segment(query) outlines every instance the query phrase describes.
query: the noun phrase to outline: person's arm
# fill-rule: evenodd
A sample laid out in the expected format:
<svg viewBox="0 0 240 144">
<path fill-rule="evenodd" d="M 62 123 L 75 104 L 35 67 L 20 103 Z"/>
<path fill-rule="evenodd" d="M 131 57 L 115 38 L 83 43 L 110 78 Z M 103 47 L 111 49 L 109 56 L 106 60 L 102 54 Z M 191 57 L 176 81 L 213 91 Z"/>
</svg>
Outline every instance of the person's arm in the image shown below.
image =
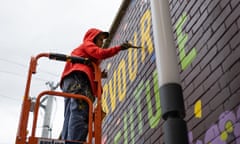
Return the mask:
<svg viewBox="0 0 240 144">
<path fill-rule="evenodd" d="M 121 46 L 117 46 L 105 49 L 100 48 L 98 47 L 94 44 L 88 43 L 90 44 L 87 44 L 85 49 L 83 50 L 91 57 L 99 60 L 104 59 L 111 57 L 115 55 L 120 51 L 122 50 Z"/>
</svg>

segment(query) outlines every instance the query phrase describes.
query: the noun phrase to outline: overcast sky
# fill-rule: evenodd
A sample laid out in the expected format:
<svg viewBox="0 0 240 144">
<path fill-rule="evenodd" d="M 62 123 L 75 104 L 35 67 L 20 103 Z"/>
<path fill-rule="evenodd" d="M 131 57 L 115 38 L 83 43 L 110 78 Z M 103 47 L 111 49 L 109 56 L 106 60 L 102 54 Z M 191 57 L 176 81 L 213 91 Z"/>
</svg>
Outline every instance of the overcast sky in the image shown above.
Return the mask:
<svg viewBox="0 0 240 144">
<path fill-rule="evenodd" d="M 44 52 L 70 53 L 72 49 L 76 47 L 80 44 L 85 33 L 90 28 L 95 27 L 104 30 L 109 30 L 112 23 L 123 0 L 0 0 L 0 56 L 0 96 L 0 144 L 14 144 L 18 125 L 20 110 L 26 82 L 28 68 L 30 57 L 39 53 Z M 30 91 L 31 96 L 35 96 L 44 89 L 48 89 L 45 83 L 48 81 L 58 82 L 60 76 L 64 65 L 64 63 L 58 62 L 53 63 L 45 59 L 39 61 L 38 73 L 33 78 L 33 84 L 31 92 Z M 55 104 L 53 108 L 62 109 L 61 105 Z M 61 119 L 61 117 L 55 117 L 55 119 Z"/>
</svg>

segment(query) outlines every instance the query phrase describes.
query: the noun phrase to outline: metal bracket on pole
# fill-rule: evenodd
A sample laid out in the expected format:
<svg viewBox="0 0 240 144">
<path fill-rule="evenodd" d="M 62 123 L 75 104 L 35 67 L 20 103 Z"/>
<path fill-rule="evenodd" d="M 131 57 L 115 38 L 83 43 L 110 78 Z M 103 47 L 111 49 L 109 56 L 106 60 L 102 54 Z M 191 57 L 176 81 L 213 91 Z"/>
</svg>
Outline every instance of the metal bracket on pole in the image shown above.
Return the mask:
<svg viewBox="0 0 240 144">
<path fill-rule="evenodd" d="M 51 131 L 52 129 L 50 125 L 51 121 L 52 108 L 54 97 L 52 96 L 46 96 L 47 103 L 46 103 L 44 111 L 45 111 L 43 124 L 42 137 L 46 138 L 50 138 L 51 136 Z M 53 83 L 54 82 L 46 82 L 46 85 L 49 85 L 50 89 L 50 90 L 54 90 L 58 88 L 59 84 L 59 83 L 54 86 Z"/>
</svg>

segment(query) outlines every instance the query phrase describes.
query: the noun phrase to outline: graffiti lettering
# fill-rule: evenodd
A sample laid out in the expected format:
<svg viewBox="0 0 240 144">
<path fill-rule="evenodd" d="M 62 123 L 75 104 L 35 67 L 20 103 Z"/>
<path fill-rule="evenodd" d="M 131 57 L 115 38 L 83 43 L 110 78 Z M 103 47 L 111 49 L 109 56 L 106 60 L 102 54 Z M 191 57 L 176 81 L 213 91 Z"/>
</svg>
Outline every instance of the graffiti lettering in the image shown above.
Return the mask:
<svg viewBox="0 0 240 144">
<path fill-rule="evenodd" d="M 154 82 L 153 80 L 154 84 L 154 94 L 153 94 L 155 98 L 156 106 L 155 104 L 157 112 L 156 113 L 154 117 L 153 114 L 152 105 L 151 101 L 150 88 L 149 79 L 146 83 L 146 92 L 147 98 L 146 96 L 147 101 L 148 111 L 148 116 L 150 124 L 151 129 L 152 128 L 155 128 L 158 124 L 160 120 L 161 115 L 160 100 L 159 88 L 158 84 L 157 71 L 155 70 L 153 74 Z"/>
<path fill-rule="evenodd" d="M 159 123 L 161 118 L 160 99 L 159 87 L 158 84 L 157 76 L 157 72 L 156 69 L 153 73 L 153 81 L 151 84 L 149 79 L 144 85 L 144 83 L 142 80 L 139 84 L 134 92 L 134 97 L 137 102 L 137 120 L 133 121 L 133 108 L 130 108 L 129 112 L 125 112 L 123 120 L 124 124 L 124 126 L 123 130 L 118 132 L 114 139 L 114 142 L 118 143 L 122 137 L 124 140 L 124 144 L 128 144 L 129 142 L 128 137 L 129 139 L 129 135 L 131 139 L 131 143 L 135 144 L 135 134 L 136 132 L 134 130 L 135 123 L 137 124 L 138 130 L 138 135 L 141 135 L 143 131 L 142 132 L 143 124 L 142 119 L 143 119 L 141 111 L 142 107 L 140 104 L 140 103 L 142 100 L 143 99 L 139 96 L 143 93 L 146 95 L 146 99 L 148 116 L 148 123 L 152 129 L 156 127 Z M 156 98 L 151 100 L 150 93 L 150 85 L 153 85 L 154 89 L 153 94 L 155 97 Z M 155 105 L 155 112 L 153 115 L 153 106 L 152 101 L 154 101 Z M 120 136 L 124 135 L 123 136 L 123 137 Z"/>
<path fill-rule="evenodd" d="M 119 67 L 117 71 L 118 71 L 117 81 L 118 83 L 117 82 L 118 89 L 119 101 L 121 101 L 125 98 L 126 94 L 126 67 L 125 60 L 121 60 L 120 65 L 119 63 Z"/>
<path fill-rule="evenodd" d="M 109 82 L 109 90 L 111 105 L 112 110 L 113 112 L 116 106 L 116 89 L 112 88 L 115 87 L 116 87 L 116 70 L 113 75 L 113 80 L 112 78 Z"/>
<path fill-rule="evenodd" d="M 141 100 L 140 95 L 143 91 L 143 85 L 144 87 L 143 82 L 142 80 L 138 85 L 136 89 L 133 94 L 134 95 L 136 100 L 137 100 L 137 105 L 138 105 L 137 109 L 138 117 L 138 123 L 139 121 L 138 125 L 138 129 L 139 133 L 142 133 L 142 126 L 143 128 L 142 118 L 141 107 L 140 106 Z"/>
<path fill-rule="evenodd" d="M 103 90 L 102 101 L 103 110 L 107 113 L 111 112 L 115 110 L 116 102 L 117 98 L 116 97 L 117 94 L 119 102 L 122 102 L 126 96 L 127 88 L 127 79 L 126 75 L 129 75 L 129 79 L 131 83 L 132 82 L 136 79 L 136 77 L 138 70 L 137 54 L 137 50 L 129 50 L 128 56 L 128 60 L 122 59 L 116 70 L 115 70 L 113 74 L 113 78 L 111 79 L 103 86 Z M 147 48 L 141 50 L 141 60 L 143 64 L 146 56 L 146 49 L 148 53 L 150 56 L 153 52 L 153 44 L 152 42 L 150 30 L 151 26 L 151 17 L 150 10 L 146 10 L 140 21 L 141 22 L 141 26 L 140 33 L 142 46 Z M 137 42 L 137 34 L 135 31 L 133 39 L 133 43 L 136 44 Z M 107 103 L 107 97 L 110 96 L 111 105 L 111 109 L 109 109 L 109 103 Z M 127 70 L 126 72 L 127 68 L 128 66 L 128 72 Z"/>
<path fill-rule="evenodd" d="M 177 22 L 176 26 L 177 40 L 178 45 L 179 49 L 179 53 L 180 53 L 179 55 L 181 63 L 181 68 L 184 70 L 189 66 L 195 57 L 196 57 L 197 53 L 195 48 L 192 48 L 192 49 L 187 56 L 185 50 L 185 45 L 188 39 L 188 35 L 187 34 L 183 34 L 182 32 L 182 28 L 187 19 L 187 15 L 188 14 L 184 13 L 183 14 Z"/>
<path fill-rule="evenodd" d="M 141 19 L 140 24 L 141 22 L 141 38 L 142 46 L 147 48 L 149 53 L 152 53 L 153 51 L 153 46 L 150 33 L 151 25 L 151 15 L 150 10 L 147 10 L 144 14 L 142 18 Z M 145 49 L 143 49 L 141 50 L 142 54 L 142 62 L 144 62 L 146 56 L 145 51 Z"/>
<path fill-rule="evenodd" d="M 129 78 L 131 82 L 135 80 L 137 73 L 138 68 L 137 55 L 137 49 L 130 49 L 128 52 L 128 66 L 129 74 Z M 137 35 L 135 31 L 134 36 L 134 43 L 132 44 L 137 45 Z M 133 62 L 133 67 L 132 64 L 132 60 Z M 132 54 L 133 52 L 133 56 Z"/>
</svg>

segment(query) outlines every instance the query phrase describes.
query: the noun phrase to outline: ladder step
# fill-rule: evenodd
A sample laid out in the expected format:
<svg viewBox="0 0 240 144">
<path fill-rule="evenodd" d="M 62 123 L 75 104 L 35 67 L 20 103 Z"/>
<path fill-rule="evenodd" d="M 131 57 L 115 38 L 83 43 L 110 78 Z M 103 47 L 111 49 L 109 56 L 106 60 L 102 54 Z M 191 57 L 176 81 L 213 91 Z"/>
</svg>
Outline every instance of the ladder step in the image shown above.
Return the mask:
<svg viewBox="0 0 240 144">
<path fill-rule="evenodd" d="M 44 139 L 39 138 L 38 140 L 38 144 L 86 144 L 86 142 L 80 142 L 72 141 L 58 140 L 52 139 L 48 139 L 42 138 Z"/>
</svg>

